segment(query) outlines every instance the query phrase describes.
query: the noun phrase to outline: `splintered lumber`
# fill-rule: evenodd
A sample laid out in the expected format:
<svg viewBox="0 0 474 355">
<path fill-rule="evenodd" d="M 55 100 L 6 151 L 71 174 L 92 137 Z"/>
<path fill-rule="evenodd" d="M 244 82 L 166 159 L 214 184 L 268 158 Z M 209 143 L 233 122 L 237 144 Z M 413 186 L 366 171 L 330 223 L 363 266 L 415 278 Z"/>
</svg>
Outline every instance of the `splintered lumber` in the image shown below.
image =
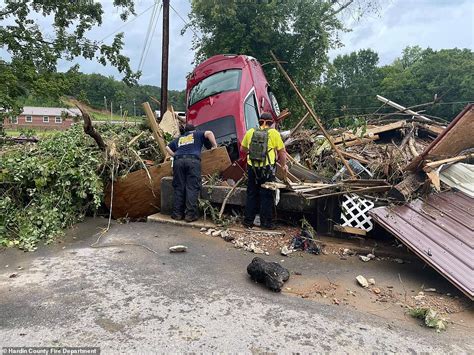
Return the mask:
<svg viewBox="0 0 474 355">
<path fill-rule="evenodd" d="M 378 192 L 385 192 L 389 190 L 391 186 L 373 186 L 375 187 L 354 188 L 342 191 L 338 191 L 320 195 L 308 195 L 310 196 L 304 195 L 304 197 L 308 200 L 317 199 L 319 198 L 328 197 L 346 194 L 350 193 L 363 194 Z"/>
<path fill-rule="evenodd" d="M 342 154 L 347 158 L 356 160 L 360 162 L 361 163 L 368 165 L 370 162 L 359 155 L 353 153 L 349 153 L 345 151 L 341 151 Z"/>
<path fill-rule="evenodd" d="M 401 112 L 405 112 L 410 114 L 425 121 L 432 121 L 432 120 L 418 113 L 392 101 L 383 97 L 379 95 L 376 95 L 376 98 L 380 101 L 399 110 Z"/>
<path fill-rule="evenodd" d="M 285 184 L 276 182 L 267 182 L 263 184 L 262 183 L 261 187 L 267 189 L 274 190 L 281 189 L 285 189 L 289 187 Z"/>
<path fill-rule="evenodd" d="M 155 116 L 148 102 L 143 102 L 142 106 L 147 116 L 153 135 L 154 138 L 158 144 L 161 152 L 163 156 L 163 158 L 167 156 L 166 147 L 165 149 L 166 146 L 163 133 L 158 124 L 156 121 Z"/>
<path fill-rule="evenodd" d="M 284 76 L 290 84 L 305 107 L 321 130 L 324 135 L 329 142 L 332 148 L 340 158 L 347 170 L 354 179 L 358 178 L 352 169 L 341 153 L 339 148 L 335 144 L 333 141 L 333 137 L 328 133 L 320 120 L 311 107 L 307 102 L 291 79 L 282 66 L 272 51 L 269 52 L 276 63 L 278 67 Z"/>
<path fill-rule="evenodd" d="M 97 144 L 100 150 L 105 151 L 106 147 L 106 145 L 103 139 L 100 134 L 96 131 L 92 124 L 92 122 L 89 114 L 85 108 L 84 109 L 83 105 L 76 100 L 74 100 L 74 102 L 77 107 L 81 112 L 83 118 L 84 124 L 83 128 L 84 132 L 93 138 Z"/>
<path fill-rule="evenodd" d="M 436 126 L 437 125 L 424 124 L 418 123 L 418 127 L 421 129 L 426 131 L 432 135 L 437 136 L 443 132 L 445 128 L 446 127 Z"/>
<path fill-rule="evenodd" d="M 474 157 L 474 153 L 469 153 L 471 154 L 466 154 L 446 159 L 430 162 L 426 163 L 425 166 L 425 171 L 429 171 L 442 165 L 447 163 L 451 163 L 461 161 L 469 158 L 473 158 Z"/>
<path fill-rule="evenodd" d="M 304 124 L 309 117 L 309 112 L 306 112 L 302 119 L 299 121 L 293 129 L 291 129 L 290 133 L 290 137 L 294 135 L 296 132 L 300 130 L 300 129 Z"/>
<path fill-rule="evenodd" d="M 354 227 L 338 225 L 334 225 L 334 230 L 344 233 L 360 235 L 364 236 L 368 233 L 363 229 L 362 229 Z"/>
<path fill-rule="evenodd" d="M 374 135 L 370 137 L 358 138 L 348 141 L 343 141 L 342 143 L 338 143 L 337 146 L 349 147 L 353 146 L 366 144 L 374 141 L 379 139 L 380 138 L 379 135 Z"/>
<path fill-rule="evenodd" d="M 361 137 L 351 132 L 345 132 L 339 137 L 334 138 L 334 143 L 337 144 L 357 139 L 358 138 L 369 138 L 376 135 L 381 133 L 399 129 L 405 127 L 406 123 L 406 120 L 402 120 L 384 125 L 368 128 L 363 136 Z"/>
<path fill-rule="evenodd" d="M 160 210 L 161 192 L 161 179 L 166 176 L 172 176 L 172 171 L 171 162 L 167 161 L 159 165 L 148 168 L 149 177 L 145 169 L 139 170 L 120 178 L 114 182 L 113 195 L 113 203 L 112 214 L 113 218 L 120 218 L 124 217 L 137 218 L 144 217 L 156 213 Z M 205 175 L 222 172 L 230 166 L 231 162 L 225 147 L 218 148 L 204 151 L 201 155 L 201 174 Z M 111 183 L 106 187 L 105 196 L 105 204 L 109 209 L 111 204 Z"/>
</svg>

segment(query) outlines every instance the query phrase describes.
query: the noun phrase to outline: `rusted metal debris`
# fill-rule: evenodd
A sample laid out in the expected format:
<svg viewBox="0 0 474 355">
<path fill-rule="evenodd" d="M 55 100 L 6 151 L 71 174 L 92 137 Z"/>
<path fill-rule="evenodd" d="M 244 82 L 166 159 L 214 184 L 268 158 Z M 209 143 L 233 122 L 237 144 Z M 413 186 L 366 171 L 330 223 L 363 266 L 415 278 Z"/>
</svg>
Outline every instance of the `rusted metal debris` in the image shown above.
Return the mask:
<svg viewBox="0 0 474 355">
<path fill-rule="evenodd" d="M 425 198 L 421 198 L 403 206 L 391 206 L 375 208 L 370 213 L 374 220 L 390 232 L 420 257 L 450 281 L 470 298 L 474 300 L 474 285 L 472 281 L 472 271 L 474 267 L 473 255 L 474 243 L 474 199 L 461 192 L 446 192 L 437 194 L 432 194 Z"/>
</svg>

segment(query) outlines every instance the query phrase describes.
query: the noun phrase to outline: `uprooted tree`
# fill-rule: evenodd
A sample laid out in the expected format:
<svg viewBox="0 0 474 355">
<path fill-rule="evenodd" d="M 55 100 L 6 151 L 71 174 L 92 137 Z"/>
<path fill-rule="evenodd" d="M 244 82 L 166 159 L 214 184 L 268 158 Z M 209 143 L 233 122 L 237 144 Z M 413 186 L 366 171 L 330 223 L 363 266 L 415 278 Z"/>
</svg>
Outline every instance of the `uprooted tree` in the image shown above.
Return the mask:
<svg viewBox="0 0 474 355">
<path fill-rule="evenodd" d="M 60 0 L 51 2 L 46 0 L 17 0 L 6 1 L 4 6 L 0 8 L 0 20 L 4 25 L 0 27 L 0 47 L 8 53 L 10 59 L 0 59 L 0 106 L 3 114 L 14 115 L 18 114 L 21 108 L 17 101 L 19 97 L 30 93 L 40 97 L 59 97 L 69 85 L 68 80 L 56 72 L 57 65 L 59 59 L 73 60 L 78 57 L 89 59 L 95 59 L 103 65 L 109 64 L 117 68 L 120 73 L 124 74 L 124 81 L 128 84 L 135 83 L 140 74 L 132 72 L 129 63 L 129 59 L 121 53 L 123 45 L 123 33 L 116 34 L 111 43 L 107 44 L 87 38 L 87 32 L 96 26 L 100 26 L 102 22 L 104 11 L 102 4 L 97 1 L 78 1 Z M 133 0 L 114 0 L 112 4 L 120 10 L 122 20 L 126 20 L 130 14 L 134 14 Z M 39 20 L 43 21 L 50 21 L 47 27 L 51 32 L 46 31 L 38 25 Z M 71 70 L 75 71 L 79 68 L 75 65 Z M 0 117 L 2 123 L 4 119 Z"/>
</svg>

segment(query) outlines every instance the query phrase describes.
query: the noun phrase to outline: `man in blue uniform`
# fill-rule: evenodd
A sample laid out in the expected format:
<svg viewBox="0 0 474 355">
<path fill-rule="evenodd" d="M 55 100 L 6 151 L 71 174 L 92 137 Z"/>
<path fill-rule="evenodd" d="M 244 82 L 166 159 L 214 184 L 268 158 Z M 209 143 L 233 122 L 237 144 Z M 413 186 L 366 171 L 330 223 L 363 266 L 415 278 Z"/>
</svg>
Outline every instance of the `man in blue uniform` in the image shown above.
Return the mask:
<svg viewBox="0 0 474 355">
<path fill-rule="evenodd" d="M 201 187 L 201 150 L 207 138 L 211 142 L 212 148 L 216 148 L 217 144 L 214 135 L 212 131 L 197 131 L 194 126 L 190 124 L 186 124 L 181 135 L 170 143 L 166 148 L 168 153 L 173 157 L 173 182 L 174 194 L 173 211 L 171 217 L 176 220 L 180 220 L 184 218 L 186 222 L 191 222 L 198 219 L 198 200 Z"/>
</svg>

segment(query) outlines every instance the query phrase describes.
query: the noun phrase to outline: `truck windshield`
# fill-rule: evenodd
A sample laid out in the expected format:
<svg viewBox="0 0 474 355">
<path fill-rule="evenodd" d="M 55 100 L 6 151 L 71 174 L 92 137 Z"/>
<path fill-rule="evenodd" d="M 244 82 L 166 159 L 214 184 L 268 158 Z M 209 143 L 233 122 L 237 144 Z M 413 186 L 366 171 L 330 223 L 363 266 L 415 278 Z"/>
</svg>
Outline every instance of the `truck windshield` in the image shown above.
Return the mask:
<svg viewBox="0 0 474 355">
<path fill-rule="evenodd" d="M 241 69 L 230 69 L 232 70 L 227 70 L 216 73 L 204 79 L 194 86 L 191 90 L 189 96 L 189 100 L 188 107 L 199 101 L 203 99 L 221 92 L 238 90 L 240 86 L 241 73 Z"/>
</svg>

